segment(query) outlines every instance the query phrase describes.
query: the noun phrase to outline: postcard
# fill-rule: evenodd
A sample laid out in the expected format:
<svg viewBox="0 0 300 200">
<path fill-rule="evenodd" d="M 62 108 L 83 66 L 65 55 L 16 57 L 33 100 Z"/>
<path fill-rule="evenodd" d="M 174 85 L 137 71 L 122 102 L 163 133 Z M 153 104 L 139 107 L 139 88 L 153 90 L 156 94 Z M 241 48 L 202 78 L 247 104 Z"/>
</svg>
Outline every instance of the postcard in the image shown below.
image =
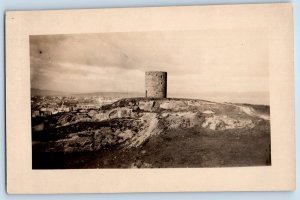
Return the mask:
<svg viewBox="0 0 300 200">
<path fill-rule="evenodd" d="M 291 4 L 269 4 L 192 6 L 38 11 L 11 11 L 6 13 L 6 97 L 7 191 L 12 194 L 77 193 L 155 192 L 224 191 L 272 191 L 277 190 L 290 191 L 295 189 L 295 141 L 293 67 L 293 17 Z"/>
</svg>

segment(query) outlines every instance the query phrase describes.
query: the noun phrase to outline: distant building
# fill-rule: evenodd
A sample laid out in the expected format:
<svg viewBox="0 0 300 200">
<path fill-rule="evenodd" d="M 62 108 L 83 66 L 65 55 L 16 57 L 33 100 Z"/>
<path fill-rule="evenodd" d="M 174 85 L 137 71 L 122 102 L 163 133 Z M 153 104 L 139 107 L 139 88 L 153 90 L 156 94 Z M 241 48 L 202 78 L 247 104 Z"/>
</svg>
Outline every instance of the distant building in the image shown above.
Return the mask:
<svg viewBox="0 0 300 200">
<path fill-rule="evenodd" d="M 87 109 L 96 108 L 97 106 L 93 104 L 78 104 L 77 107 L 77 109 Z"/>
<path fill-rule="evenodd" d="M 53 113 L 55 109 L 53 108 L 47 108 L 46 111 L 48 111 L 52 113 L 52 111 Z"/>
<path fill-rule="evenodd" d="M 65 107 L 62 109 L 66 112 L 69 112 L 70 110 L 70 108 L 69 107 Z"/>
<path fill-rule="evenodd" d="M 52 115 L 52 112 L 50 111 L 41 111 L 40 114 L 40 116 L 47 116 Z"/>
<path fill-rule="evenodd" d="M 34 110 L 33 112 L 32 110 L 32 117 L 36 117 L 40 116 L 40 112 L 38 110 Z"/>
<path fill-rule="evenodd" d="M 151 98 L 166 98 L 167 96 L 167 72 L 157 71 L 147 71 L 149 72 L 145 72 L 145 96 Z"/>
</svg>

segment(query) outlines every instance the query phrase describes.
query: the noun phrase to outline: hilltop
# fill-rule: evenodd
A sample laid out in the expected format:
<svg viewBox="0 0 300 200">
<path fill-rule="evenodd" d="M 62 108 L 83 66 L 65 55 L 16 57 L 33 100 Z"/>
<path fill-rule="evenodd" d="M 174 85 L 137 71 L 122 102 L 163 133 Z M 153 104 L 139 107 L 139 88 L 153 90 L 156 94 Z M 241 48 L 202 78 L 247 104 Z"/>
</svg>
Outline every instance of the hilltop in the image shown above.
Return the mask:
<svg viewBox="0 0 300 200">
<path fill-rule="evenodd" d="M 269 106 L 244 104 L 220 103 L 194 99 L 188 99 L 168 98 L 164 99 L 134 98 L 124 98 L 114 103 L 94 109 L 63 113 L 32 121 L 33 129 L 33 168 L 91 168 L 117 168 L 140 167 L 144 168 L 159 167 L 211 167 L 232 166 L 271 165 L 270 148 L 270 117 Z"/>
</svg>

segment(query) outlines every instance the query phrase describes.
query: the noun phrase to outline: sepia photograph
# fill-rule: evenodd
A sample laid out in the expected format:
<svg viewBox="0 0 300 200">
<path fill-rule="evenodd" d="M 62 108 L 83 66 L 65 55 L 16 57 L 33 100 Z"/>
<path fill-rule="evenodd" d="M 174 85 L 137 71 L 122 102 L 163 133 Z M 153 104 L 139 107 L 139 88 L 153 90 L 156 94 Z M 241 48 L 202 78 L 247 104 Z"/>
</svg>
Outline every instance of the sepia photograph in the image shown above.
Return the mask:
<svg viewBox="0 0 300 200">
<path fill-rule="evenodd" d="M 220 29 L 165 31 L 149 31 L 73 34 L 29 35 L 30 59 L 32 169 L 75 169 L 98 168 L 205 168 L 267 166 L 271 166 L 271 143 L 269 89 L 269 50 L 268 39 L 261 29 L 242 28 L 238 29 Z"/>
<path fill-rule="evenodd" d="M 6 120 L 6 176 L 7 194 L 126 193 L 151 192 L 273 191 L 294 191 L 296 186 L 295 127 L 293 6 L 289 3 L 274 4 L 212 5 L 92 9 L 11 11 L 5 14 L 5 30 L 6 66 L 5 70 Z"/>
</svg>

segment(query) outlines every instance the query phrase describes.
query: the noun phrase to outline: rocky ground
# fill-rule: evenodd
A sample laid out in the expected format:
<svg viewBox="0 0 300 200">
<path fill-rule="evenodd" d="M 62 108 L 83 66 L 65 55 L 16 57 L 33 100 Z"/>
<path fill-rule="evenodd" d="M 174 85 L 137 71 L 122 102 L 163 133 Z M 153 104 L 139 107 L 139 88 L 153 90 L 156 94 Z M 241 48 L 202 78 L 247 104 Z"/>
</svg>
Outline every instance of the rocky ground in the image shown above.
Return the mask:
<svg viewBox="0 0 300 200">
<path fill-rule="evenodd" d="M 220 103 L 189 99 L 161 99 L 127 98 L 118 101 L 112 104 L 103 106 L 98 109 L 76 111 L 67 113 L 62 113 L 44 118 L 33 119 L 32 126 L 33 169 L 45 168 L 145 168 L 178 167 L 218 167 L 271 165 L 270 144 L 270 130 L 269 107 L 256 105 Z"/>
</svg>

